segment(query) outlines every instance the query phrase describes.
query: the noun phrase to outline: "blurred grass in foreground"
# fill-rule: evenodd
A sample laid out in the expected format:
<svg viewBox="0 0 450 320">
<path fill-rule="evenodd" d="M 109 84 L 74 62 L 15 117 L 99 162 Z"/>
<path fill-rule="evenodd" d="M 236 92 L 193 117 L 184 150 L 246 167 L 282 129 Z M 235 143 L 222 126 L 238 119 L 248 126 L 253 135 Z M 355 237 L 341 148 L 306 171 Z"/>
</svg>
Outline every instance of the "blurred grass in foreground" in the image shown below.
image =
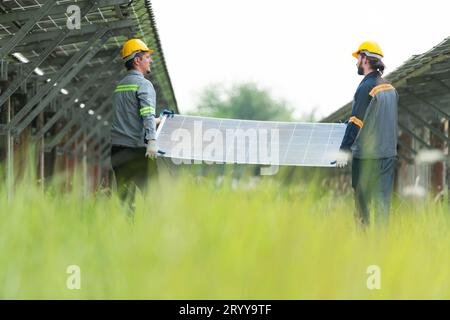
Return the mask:
<svg viewBox="0 0 450 320">
<path fill-rule="evenodd" d="M 320 188 L 318 182 L 289 188 L 283 187 L 273 180 L 265 180 L 254 188 L 232 190 L 227 182 L 220 188 L 216 188 L 213 181 L 206 179 L 198 183 L 189 174 L 177 179 L 167 177 L 151 187 L 147 194 L 137 196 L 134 222 L 130 221 L 116 196 L 108 197 L 100 192 L 86 197 L 76 181 L 72 192 L 63 194 L 51 186 L 44 194 L 26 179 L 17 185 L 14 200 L 8 203 L 4 184 L 0 188 L 0 298 L 125 299 L 354 299 L 450 298 L 450 221 L 448 206 L 395 201 L 390 225 L 386 228 L 371 227 L 365 231 L 358 229 L 353 218 L 353 201 L 350 195 L 341 196 Z M 365 271 L 370 264 L 381 267 L 381 290 L 369 290 L 366 285 L 368 275 Z M 68 265 L 78 265 L 81 269 L 81 290 L 69 290 L 66 286 Z"/>
</svg>

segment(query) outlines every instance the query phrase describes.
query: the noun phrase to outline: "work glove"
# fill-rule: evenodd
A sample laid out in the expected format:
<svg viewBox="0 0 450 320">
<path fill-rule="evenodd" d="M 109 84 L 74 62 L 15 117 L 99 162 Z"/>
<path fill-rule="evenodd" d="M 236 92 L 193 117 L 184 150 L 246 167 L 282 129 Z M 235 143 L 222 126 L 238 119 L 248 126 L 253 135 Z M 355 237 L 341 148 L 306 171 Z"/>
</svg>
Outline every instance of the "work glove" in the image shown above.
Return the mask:
<svg viewBox="0 0 450 320">
<path fill-rule="evenodd" d="M 348 164 L 348 160 L 337 160 L 335 161 L 336 163 L 336 167 L 339 168 L 345 168 Z"/>
<path fill-rule="evenodd" d="M 172 118 L 174 116 L 175 112 L 172 110 L 165 109 L 160 113 L 160 117 L 164 116 L 165 115 L 169 117 L 170 118 Z"/>
<path fill-rule="evenodd" d="M 150 140 L 147 145 L 145 156 L 145 157 L 149 158 L 154 159 L 157 157 L 158 150 L 157 141 L 155 140 Z"/>
<path fill-rule="evenodd" d="M 336 158 L 336 160 L 331 162 L 330 164 L 335 164 L 337 168 L 345 168 L 348 164 L 349 161 L 351 157 L 351 152 L 347 150 L 340 150 L 337 155 Z"/>
</svg>

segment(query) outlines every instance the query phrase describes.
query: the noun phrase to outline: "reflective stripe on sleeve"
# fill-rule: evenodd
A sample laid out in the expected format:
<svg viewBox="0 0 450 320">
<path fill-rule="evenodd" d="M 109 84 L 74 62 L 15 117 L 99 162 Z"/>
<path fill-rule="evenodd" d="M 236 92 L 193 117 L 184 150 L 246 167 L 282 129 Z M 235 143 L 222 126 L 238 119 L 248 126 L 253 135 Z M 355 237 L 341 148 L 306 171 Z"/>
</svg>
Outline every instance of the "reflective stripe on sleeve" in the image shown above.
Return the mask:
<svg viewBox="0 0 450 320">
<path fill-rule="evenodd" d="M 349 122 L 351 122 L 355 124 L 359 127 L 362 128 L 363 126 L 363 121 L 354 116 L 352 116 L 349 120 Z"/>
<path fill-rule="evenodd" d="M 139 109 L 140 115 L 150 114 L 154 114 L 155 112 L 155 108 L 150 106 L 145 106 L 147 107 L 141 107 L 140 111 Z"/>
</svg>

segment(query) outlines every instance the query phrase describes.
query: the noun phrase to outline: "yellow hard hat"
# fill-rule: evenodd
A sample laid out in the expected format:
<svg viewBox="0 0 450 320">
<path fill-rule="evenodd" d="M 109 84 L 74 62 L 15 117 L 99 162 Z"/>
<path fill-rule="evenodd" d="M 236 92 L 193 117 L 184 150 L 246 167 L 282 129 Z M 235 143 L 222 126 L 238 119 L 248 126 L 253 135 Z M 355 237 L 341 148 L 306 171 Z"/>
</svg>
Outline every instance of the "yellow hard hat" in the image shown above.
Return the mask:
<svg viewBox="0 0 450 320">
<path fill-rule="evenodd" d="M 153 50 L 149 49 L 145 43 L 142 40 L 138 39 L 131 39 L 127 41 L 126 41 L 122 49 L 122 57 L 125 61 L 129 60 L 134 57 L 133 53 L 143 51 L 152 54 Z"/>
<path fill-rule="evenodd" d="M 384 57 L 383 53 L 380 47 L 376 42 L 370 41 L 366 41 L 361 44 L 356 52 L 352 53 L 353 57 L 357 58 L 359 52 L 365 51 L 364 53 L 369 56 L 375 57 L 380 59 Z"/>
</svg>

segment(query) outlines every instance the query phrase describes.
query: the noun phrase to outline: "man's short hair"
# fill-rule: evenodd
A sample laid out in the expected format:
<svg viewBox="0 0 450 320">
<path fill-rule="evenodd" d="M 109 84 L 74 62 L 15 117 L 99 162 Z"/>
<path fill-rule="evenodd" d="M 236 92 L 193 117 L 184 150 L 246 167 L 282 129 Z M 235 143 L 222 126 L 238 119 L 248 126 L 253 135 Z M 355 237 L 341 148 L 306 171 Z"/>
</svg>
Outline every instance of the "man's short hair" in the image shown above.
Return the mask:
<svg viewBox="0 0 450 320">
<path fill-rule="evenodd" d="M 133 58 L 125 62 L 125 66 L 128 71 L 133 70 L 134 68 L 134 58 L 138 57 L 142 57 L 145 52 L 143 51 L 139 51 L 141 52 L 137 52 Z"/>
<path fill-rule="evenodd" d="M 382 74 L 383 74 L 385 69 L 385 65 L 382 60 L 374 57 L 368 56 L 362 52 L 360 53 L 362 57 L 366 57 L 370 66 L 373 70 L 378 71 Z"/>
</svg>

